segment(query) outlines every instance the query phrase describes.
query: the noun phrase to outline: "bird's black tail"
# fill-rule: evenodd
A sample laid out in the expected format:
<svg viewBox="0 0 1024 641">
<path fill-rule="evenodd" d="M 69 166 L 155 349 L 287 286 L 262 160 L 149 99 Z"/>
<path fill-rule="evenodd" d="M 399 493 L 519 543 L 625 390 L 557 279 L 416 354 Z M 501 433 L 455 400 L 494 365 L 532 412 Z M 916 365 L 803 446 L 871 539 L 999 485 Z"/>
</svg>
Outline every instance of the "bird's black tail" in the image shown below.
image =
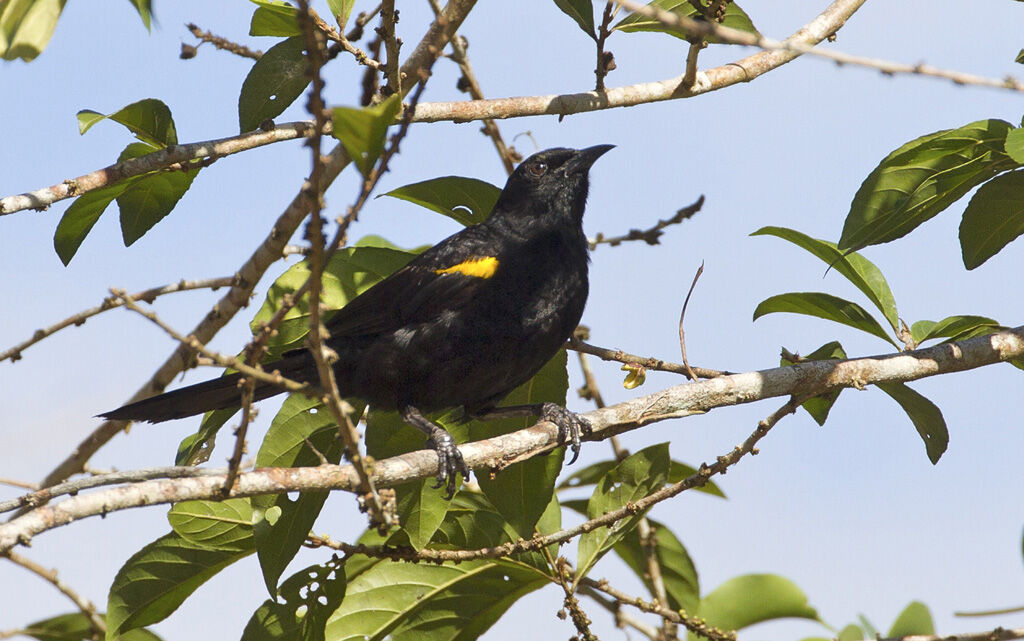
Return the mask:
<svg viewBox="0 0 1024 641">
<path fill-rule="evenodd" d="M 214 410 L 241 407 L 240 374 L 231 374 L 219 378 L 188 386 L 138 401 L 98 415 L 109 420 L 122 420 L 145 421 L 153 423 L 192 416 Z M 314 366 L 308 352 L 303 352 L 263 366 L 269 372 L 276 370 L 286 377 L 305 381 L 313 372 Z M 257 382 L 254 391 L 253 401 L 257 401 L 285 392 L 284 388 L 265 382 Z"/>
</svg>

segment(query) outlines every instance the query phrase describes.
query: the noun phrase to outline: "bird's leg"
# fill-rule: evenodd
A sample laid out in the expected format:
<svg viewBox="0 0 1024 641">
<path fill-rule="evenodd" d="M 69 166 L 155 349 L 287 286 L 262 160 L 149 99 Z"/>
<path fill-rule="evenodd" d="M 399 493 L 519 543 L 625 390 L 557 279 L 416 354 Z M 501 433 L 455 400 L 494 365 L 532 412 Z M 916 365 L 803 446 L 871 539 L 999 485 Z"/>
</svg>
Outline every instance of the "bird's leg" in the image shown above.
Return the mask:
<svg viewBox="0 0 1024 641">
<path fill-rule="evenodd" d="M 399 413 L 405 423 L 418 429 L 428 435 L 428 442 L 433 450 L 437 453 L 439 461 L 437 476 L 437 484 L 432 487 L 436 489 L 445 486 L 447 494 L 446 498 L 450 500 L 455 492 L 458 474 L 462 474 L 465 479 L 470 479 L 470 471 L 457 447 L 453 438 L 447 431 L 435 423 L 424 417 L 418 409 L 410 405 L 406 405 L 399 408 Z"/>
<path fill-rule="evenodd" d="M 559 442 L 570 447 L 574 455 L 568 464 L 575 462 L 579 454 L 582 434 L 590 432 L 590 424 L 586 419 L 554 403 L 547 402 L 541 403 L 520 405 L 487 409 L 475 415 L 474 419 L 489 420 L 528 415 L 538 416 L 539 420 L 554 423 L 558 428 Z"/>
</svg>

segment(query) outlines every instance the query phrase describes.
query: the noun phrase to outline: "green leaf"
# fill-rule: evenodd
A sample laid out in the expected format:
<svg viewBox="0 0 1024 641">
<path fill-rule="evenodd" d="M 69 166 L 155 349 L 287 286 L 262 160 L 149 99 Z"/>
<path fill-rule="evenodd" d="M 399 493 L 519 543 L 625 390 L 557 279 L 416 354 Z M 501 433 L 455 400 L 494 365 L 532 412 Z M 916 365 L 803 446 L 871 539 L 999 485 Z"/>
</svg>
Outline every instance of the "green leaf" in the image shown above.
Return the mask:
<svg viewBox="0 0 1024 641">
<path fill-rule="evenodd" d="M 253 534 L 253 511 L 249 498 L 233 498 L 222 501 L 194 500 L 186 501 L 175 504 L 168 513 L 168 520 L 175 533 L 187 542 L 198 547 L 240 552 L 251 551 L 254 545 Z"/>
<path fill-rule="evenodd" d="M 588 503 L 587 510 L 587 519 L 594 519 L 645 497 L 662 487 L 666 483 L 669 466 L 669 450 L 667 442 L 650 446 L 631 455 L 619 463 L 602 477 Z M 578 545 L 576 578 L 585 576 L 601 556 L 611 548 L 636 526 L 643 513 L 636 513 L 609 526 L 603 526 L 582 535 Z"/>
<path fill-rule="evenodd" d="M 341 459 L 343 449 L 336 425 L 330 412 L 322 403 L 303 394 L 292 394 L 286 400 L 273 420 L 254 461 L 257 467 L 296 467 L 317 466 L 321 464 L 320 454 L 330 463 L 337 464 Z M 299 550 L 313 526 L 330 492 L 301 492 L 294 501 L 286 494 L 254 496 L 251 500 L 257 515 L 254 534 L 257 552 L 266 585 L 272 595 L 276 592 L 278 580 L 286 567 Z M 358 421 L 365 405 L 349 398 L 354 411 L 351 417 L 354 423 Z M 270 510 L 276 510 L 277 518 L 273 520 L 264 517 Z"/>
<path fill-rule="evenodd" d="M 295 7 L 282 1 L 270 0 L 249 0 L 258 5 L 251 20 L 249 36 L 264 36 L 291 37 L 301 35 L 301 30 L 296 19 L 298 11 Z"/>
<path fill-rule="evenodd" d="M 252 548 L 245 551 L 201 548 L 172 532 L 147 545 L 129 559 L 116 575 L 109 592 L 107 614 L 107 641 L 113 641 L 128 631 L 161 621 L 172 613 L 197 588 L 226 567 L 252 553 Z"/>
<path fill-rule="evenodd" d="M 277 598 L 265 601 L 251 617 L 243 633 L 242 641 L 271 641 L 278 640 L 325 641 L 325 628 L 328 618 L 341 604 L 345 594 L 347 584 L 342 561 L 336 556 L 324 564 L 312 565 L 288 578 L 277 592 Z"/>
<path fill-rule="evenodd" d="M 1016 162 L 1020 164 L 1024 164 L 1024 128 L 1015 128 L 1008 132 L 1005 141 L 1005 150 L 1008 156 Z"/>
<path fill-rule="evenodd" d="M 413 251 L 374 246 L 360 246 L 341 249 L 332 256 L 325 268 L 321 301 L 330 310 L 341 308 L 351 300 L 381 280 L 406 264 L 417 254 Z M 269 321 L 281 306 L 285 295 L 292 295 L 309 277 L 310 273 L 307 261 L 302 261 L 290 267 L 269 287 L 265 301 L 250 324 L 252 331 L 257 332 L 262 324 Z M 300 347 L 309 330 L 309 318 L 308 297 L 304 297 L 287 312 L 277 334 L 268 341 L 269 353 L 267 358 L 276 358 L 283 352 Z"/>
<path fill-rule="evenodd" d="M 75 199 L 65 212 L 57 226 L 54 237 L 54 247 L 63 264 L 67 266 L 99 218 L 113 200 L 121 194 L 129 185 L 129 180 L 83 194 Z"/>
<path fill-rule="evenodd" d="M 129 0 L 129 1 L 138 13 L 147 31 L 151 31 L 152 13 L 152 0 Z"/>
<path fill-rule="evenodd" d="M 25 635 L 42 641 L 91 641 L 94 631 L 89 618 L 83 612 L 75 612 L 56 616 L 29 624 L 19 631 Z M 141 628 L 129 631 L 119 637 L 119 641 L 161 641 L 160 637 L 145 629 Z M 104 617 L 104 613 L 97 613 L 100 618 Z"/>
<path fill-rule="evenodd" d="M 930 611 L 926 605 L 918 601 L 913 601 L 900 613 L 886 637 L 900 637 L 916 635 L 935 635 L 935 630 L 933 621 Z"/>
<path fill-rule="evenodd" d="M 120 211 L 120 221 L 123 240 L 126 247 L 131 245 L 140 238 L 158 222 L 168 215 L 187 191 L 199 171 L 199 167 L 186 171 L 164 171 L 156 172 L 131 180 L 116 198 Z M 144 155 L 153 152 L 155 148 L 145 143 L 131 143 L 121 154 L 119 161 Z"/>
<path fill-rule="evenodd" d="M 80 134 L 84 134 L 95 124 L 105 119 L 109 119 L 126 127 L 141 141 L 155 147 L 153 151 L 177 144 L 176 128 L 170 110 L 165 103 L 157 99 L 149 98 L 130 104 L 117 111 L 107 115 L 91 110 L 82 110 L 77 113 Z"/>
<path fill-rule="evenodd" d="M 241 133 L 256 130 L 265 120 L 276 118 L 300 96 L 310 81 L 307 75 L 307 64 L 303 51 L 305 46 L 301 37 L 291 37 L 273 46 L 257 60 L 244 80 L 239 97 L 239 123 Z"/>
<path fill-rule="evenodd" d="M 557 478 L 561 471 L 565 453 L 565 447 L 560 447 L 548 454 L 534 457 L 503 469 L 493 477 L 478 475 L 477 480 L 483 492 L 501 515 L 508 521 L 523 538 L 531 538 L 535 533 L 535 526 L 552 499 Z M 566 351 L 562 349 L 532 378 L 505 397 L 501 404 L 511 406 L 550 402 L 564 406 L 568 389 L 567 360 Z M 531 416 L 496 420 L 470 422 L 468 428 L 473 440 L 480 440 L 523 429 L 536 423 L 537 419 Z"/>
<path fill-rule="evenodd" d="M 955 129 L 936 132 L 907 143 L 890 154 L 869 174 L 853 199 L 838 246 L 842 250 L 857 250 L 870 245 L 892 241 L 905 235 L 952 204 L 974 187 L 995 175 L 1016 165 L 1004 150 L 1006 136 L 1013 126 L 1003 120 L 983 120 Z"/>
<path fill-rule="evenodd" d="M 349 573 L 345 599 L 327 622 L 326 638 L 335 641 L 433 641 L 479 638 L 514 603 L 526 594 L 549 584 L 549 580 L 535 569 L 513 562 L 494 560 L 472 560 L 457 564 L 446 563 L 442 565 L 381 562 L 363 566 L 358 574 Z"/>
<path fill-rule="evenodd" d="M 820 620 L 815 609 L 809 605 L 806 595 L 791 581 L 781 576 L 766 574 L 752 574 L 733 578 L 725 582 L 701 600 L 699 615 L 711 626 L 724 630 L 739 630 L 761 622 L 785 618 L 801 618 L 813 620 Z"/>
<path fill-rule="evenodd" d="M 238 412 L 240 408 L 230 408 L 222 410 L 214 410 L 205 414 L 197 432 L 186 437 L 180 442 L 176 454 L 175 465 L 198 465 L 207 461 L 212 454 L 215 438 L 221 427 L 225 424 Z"/>
<path fill-rule="evenodd" d="M 618 463 L 614 460 L 607 460 L 590 465 L 575 472 L 567 477 L 557 486 L 556 490 L 561 490 L 587 486 L 596 484 L 601 477 Z M 687 464 L 672 460 L 670 465 L 667 483 L 676 483 L 696 473 L 696 469 Z M 726 498 L 725 494 L 714 482 L 709 480 L 704 486 L 693 488 L 697 491 L 721 498 Z"/>
<path fill-rule="evenodd" d="M 999 323 L 991 318 L 969 315 L 961 315 L 948 317 L 936 322 L 925 320 L 915 322 L 911 327 L 911 335 L 915 343 L 919 344 L 927 340 L 935 338 L 956 338 L 968 333 L 972 333 L 979 328 L 996 328 L 1000 327 Z"/>
<path fill-rule="evenodd" d="M 493 208 L 501 192 L 500 188 L 481 180 L 456 176 L 447 176 L 410 184 L 382 194 L 412 202 L 449 217 L 466 226 L 476 224 L 486 219 Z"/>
<path fill-rule="evenodd" d="M 834 243 L 810 237 L 798 231 L 781 227 L 768 226 L 753 232 L 750 236 L 769 235 L 786 240 L 806 250 L 836 270 L 866 295 L 869 299 L 888 321 L 894 332 L 898 332 L 900 328 L 899 317 L 894 297 L 881 271 L 871 262 L 856 252 L 842 253 Z"/>
<path fill-rule="evenodd" d="M 65 0 L 8 0 L 0 3 L 0 55 L 6 60 L 13 60 L 19 58 L 26 62 L 33 60 L 45 49 L 52 35 L 65 4 Z"/>
<path fill-rule="evenodd" d="M 821 427 L 823 426 L 831 409 L 843 388 L 836 388 L 828 393 L 810 398 L 801 405 Z M 831 341 L 804 357 L 802 361 L 842 360 L 847 358 L 847 354 L 838 341 Z M 779 363 L 783 366 L 793 365 L 795 363 L 782 357 Z"/>
<path fill-rule="evenodd" d="M 691 37 L 683 31 L 665 25 L 652 18 L 636 13 L 631 13 L 615 25 L 612 29 L 627 32 L 657 32 L 666 33 L 688 41 Z M 725 18 L 721 25 L 756 35 L 760 35 L 747 14 L 736 3 L 729 3 L 726 7 Z M 688 0 L 656 0 L 647 4 L 691 19 L 704 20 L 703 16 L 692 5 Z M 712 44 L 721 42 L 718 38 L 710 37 L 707 41 Z"/>
<path fill-rule="evenodd" d="M 380 104 L 362 108 L 338 107 L 333 109 L 333 135 L 341 141 L 350 156 L 364 176 L 368 176 L 383 151 L 388 126 L 393 124 L 402 107 L 400 94 L 394 94 Z"/>
<path fill-rule="evenodd" d="M 592 0 L 554 0 L 555 4 L 563 13 L 571 18 L 578 24 L 580 28 L 592 38 L 596 39 L 595 25 L 593 11 Z"/>
<path fill-rule="evenodd" d="M 824 293 L 816 292 L 784 293 L 770 297 L 759 303 L 753 314 L 753 321 L 769 313 L 786 312 L 814 316 L 850 326 L 881 338 L 898 348 L 894 340 L 888 336 L 879 323 L 859 305 L 850 301 Z"/>
<path fill-rule="evenodd" d="M 987 182 L 972 196 L 964 212 L 959 229 L 959 235 L 964 265 L 969 270 L 976 268 L 1000 251 L 1009 243 L 1024 233 L 1024 169 L 998 176 Z"/>
<path fill-rule="evenodd" d="M 879 388 L 899 403 L 913 423 L 918 433 L 924 442 L 929 460 L 935 465 L 947 448 L 949 437 L 948 430 L 940 409 L 925 397 L 901 382 L 877 383 Z"/>
<path fill-rule="evenodd" d="M 838 641 L 860 641 L 864 639 L 872 638 L 872 635 L 867 634 L 858 626 L 854 624 L 849 624 L 841 629 L 837 637 Z"/>
<path fill-rule="evenodd" d="M 669 600 L 668 607 L 674 610 L 684 610 L 690 613 L 696 613 L 700 602 L 700 591 L 697 571 L 685 547 L 668 527 L 651 519 L 648 519 L 655 542 L 653 553 L 661 569 L 662 579 L 666 594 Z M 644 583 L 651 595 L 655 594 L 648 570 L 648 555 L 641 542 L 640 534 L 637 529 L 632 529 L 620 542 L 615 545 L 614 550 Z"/>
<path fill-rule="evenodd" d="M 354 0 L 326 0 L 332 14 L 335 18 L 340 29 L 344 30 L 346 24 L 356 1 Z"/>
<path fill-rule="evenodd" d="M 410 545 L 419 551 L 430 542 L 450 507 L 450 502 L 445 499 L 443 491 L 433 487 L 437 483 L 432 479 L 422 479 L 395 487 L 397 512 L 402 530 L 394 534 L 389 540 L 390 545 Z M 378 460 L 413 451 L 424 449 L 426 442 L 422 432 L 404 423 L 396 412 L 371 411 L 367 419 L 366 450 L 368 455 Z M 427 417 L 444 426 L 439 414 L 428 414 Z M 462 440 L 456 435 L 457 443 Z"/>
<path fill-rule="evenodd" d="M 1021 49 L 1019 53 L 1017 55 L 1015 59 L 1015 62 L 1019 63 L 1024 64 L 1024 49 Z"/>
</svg>

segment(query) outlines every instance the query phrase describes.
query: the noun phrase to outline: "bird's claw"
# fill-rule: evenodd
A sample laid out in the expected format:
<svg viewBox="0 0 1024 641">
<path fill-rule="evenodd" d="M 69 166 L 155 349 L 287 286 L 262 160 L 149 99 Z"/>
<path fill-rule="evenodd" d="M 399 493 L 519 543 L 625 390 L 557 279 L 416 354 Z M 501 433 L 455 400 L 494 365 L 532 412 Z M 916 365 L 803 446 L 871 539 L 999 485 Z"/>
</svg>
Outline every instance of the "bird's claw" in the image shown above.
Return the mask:
<svg viewBox="0 0 1024 641">
<path fill-rule="evenodd" d="M 438 430 L 427 440 L 431 447 L 438 455 L 438 471 L 436 476 L 437 482 L 433 487 L 435 490 L 445 486 L 446 500 L 451 500 L 454 496 L 460 472 L 467 481 L 470 477 L 470 471 L 463 458 L 452 436 L 443 430 Z"/>
<path fill-rule="evenodd" d="M 560 443 L 569 447 L 573 454 L 569 464 L 571 464 L 577 460 L 581 446 L 581 438 L 583 434 L 590 434 L 591 428 L 588 420 L 557 404 L 548 402 L 543 405 L 539 419 L 554 423 L 558 428 L 558 437 Z"/>
</svg>

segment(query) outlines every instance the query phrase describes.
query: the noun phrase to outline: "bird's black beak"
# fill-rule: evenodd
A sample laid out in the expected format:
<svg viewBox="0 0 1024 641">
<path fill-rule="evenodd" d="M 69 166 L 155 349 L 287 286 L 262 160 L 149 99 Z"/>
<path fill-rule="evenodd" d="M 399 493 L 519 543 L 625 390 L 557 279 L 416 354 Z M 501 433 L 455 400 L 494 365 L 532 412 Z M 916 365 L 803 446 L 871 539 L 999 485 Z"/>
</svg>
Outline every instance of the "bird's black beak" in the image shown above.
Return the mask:
<svg viewBox="0 0 1024 641">
<path fill-rule="evenodd" d="M 562 169 L 565 175 L 576 173 L 586 173 L 597 159 L 605 153 L 613 148 L 615 145 L 606 144 L 594 146 L 576 151 L 575 155 L 566 163 L 564 164 Z"/>
</svg>

